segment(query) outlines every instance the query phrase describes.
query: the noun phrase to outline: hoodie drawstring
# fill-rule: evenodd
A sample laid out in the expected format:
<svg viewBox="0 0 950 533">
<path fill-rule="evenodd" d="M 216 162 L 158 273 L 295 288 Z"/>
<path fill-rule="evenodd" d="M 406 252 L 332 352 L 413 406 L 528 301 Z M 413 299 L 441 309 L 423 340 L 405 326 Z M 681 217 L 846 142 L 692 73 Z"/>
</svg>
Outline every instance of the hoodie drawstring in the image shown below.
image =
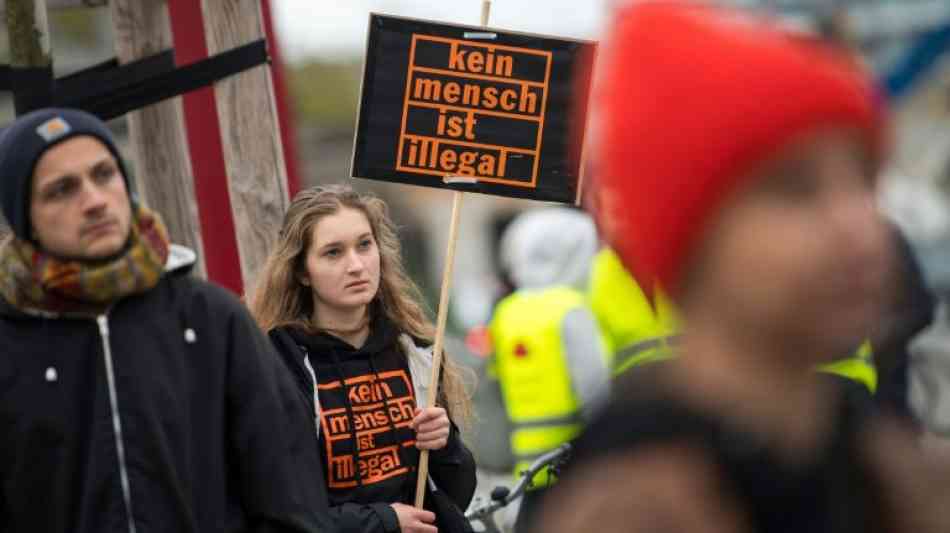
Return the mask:
<svg viewBox="0 0 950 533">
<path fill-rule="evenodd" d="M 353 437 L 353 444 L 351 454 L 358 487 L 364 487 L 361 470 L 359 467 L 359 439 L 356 438 L 356 431 L 355 426 L 356 420 L 353 408 L 347 392 L 346 384 L 346 380 L 339 357 L 335 350 L 330 350 L 335 369 L 340 380 L 341 388 L 347 415 L 349 419 L 349 423 Z"/>
<path fill-rule="evenodd" d="M 390 413 L 390 399 L 383 394 L 383 402 L 385 407 L 387 420 L 390 428 L 400 461 L 405 465 L 410 465 L 404 454 L 404 447 L 400 441 L 397 428 Z M 374 383 L 380 380 L 379 372 L 371 355 L 368 359 L 371 370 L 374 375 Z M 409 467 L 410 474 L 417 473 L 416 467 Z M 405 494 L 406 502 L 411 497 L 408 492 Z M 414 478 L 411 474 L 408 478 L 413 480 L 412 486 L 415 486 Z"/>
</svg>

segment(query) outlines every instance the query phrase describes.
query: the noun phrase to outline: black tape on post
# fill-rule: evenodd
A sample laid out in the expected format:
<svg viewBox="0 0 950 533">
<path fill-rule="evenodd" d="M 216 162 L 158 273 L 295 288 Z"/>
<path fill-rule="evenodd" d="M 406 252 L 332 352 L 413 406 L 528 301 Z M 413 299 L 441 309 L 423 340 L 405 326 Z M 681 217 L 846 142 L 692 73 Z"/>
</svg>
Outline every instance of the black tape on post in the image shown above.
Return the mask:
<svg viewBox="0 0 950 533">
<path fill-rule="evenodd" d="M 16 114 L 21 115 L 33 110 L 52 106 L 69 107 L 82 109 L 106 120 L 212 84 L 230 76 L 269 62 L 266 40 L 261 39 L 197 62 L 176 68 L 172 49 L 121 66 L 113 59 L 61 78 L 54 80 L 52 67 L 36 68 L 22 68 L 0 65 L 0 90 L 13 92 Z"/>
<path fill-rule="evenodd" d="M 10 85 L 13 89 L 14 105 L 16 115 L 20 115 L 52 105 L 54 97 L 53 95 L 54 85 L 52 66 L 45 67 L 10 67 L 8 79 Z"/>
</svg>

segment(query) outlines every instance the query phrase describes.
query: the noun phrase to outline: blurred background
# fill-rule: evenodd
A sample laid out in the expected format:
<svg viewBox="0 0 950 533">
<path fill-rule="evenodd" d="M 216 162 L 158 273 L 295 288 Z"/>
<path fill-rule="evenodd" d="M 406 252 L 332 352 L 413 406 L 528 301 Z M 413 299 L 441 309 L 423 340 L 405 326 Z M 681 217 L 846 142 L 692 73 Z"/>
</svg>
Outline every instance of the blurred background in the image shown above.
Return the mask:
<svg viewBox="0 0 950 533">
<path fill-rule="evenodd" d="M 732 4 L 777 16 L 792 26 L 822 32 L 856 48 L 873 70 L 893 107 L 896 151 L 886 174 L 881 201 L 888 214 L 904 229 L 920 256 L 930 286 L 945 299 L 950 292 L 950 0 L 731 0 Z M 272 0 L 273 16 L 288 78 L 303 186 L 348 180 L 355 121 L 369 12 L 376 12 L 459 23 L 478 24 L 481 0 Z M 494 303 L 505 289 L 497 268 L 496 242 L 501 231 L 515 213 L 532 206 L 530 202 L 467 194 L 463 207 L 450 319 L 449 351 L 480 372 L 487 354 L 474 342 L 464 342 L 469 332 L 489 321 Z M 434 311 L 442 271 L 451 201 L 450 192 L 355 180 L 355 187 L 376 192 L 389 202 L 400 228 L 407 258 L 413 277 L 420 283 Z M 618 0 L 493 0 L 491 26 L 503 29 L 596 40 Z M 60 76 L 114 56 L 114 45 L 108 7 L 52 11 L 50 19 L 55 69 Z M 481 423 L 471 439 L 482 466 L 504 473 L 509 467 L 504 414 L 498 393 L 490 380 L 480 380 L 476 401 Z M 950 333 L 943 319 L 931 333 L 931 346 L 950 346 Z M 13 107 L 7 94 L 0 94 L 0 123 L 13 119 Z M 7 38 L 0 35 L 0 61 L 8 61 Z M 121 137 L 125 129 L 120 118 L 115 125 Z"/>
<path fill-rule="evenodd" d="M 730 3 L 774 16 L 799 29 L 820 32 L 854 48 L 872 68 L 893 108 L 896 150 L 885 177 L 881 200 L 886 212 L 905 230 L 919 256 L 931 287 L 946 298 L 950 293 L 950 0 L 734 0 Z M 333 182 L 347 176 L 369 11 L 471 24 L 478 23 L 480 0 L 355 0 L 348 2 L 317 2 L 313 0 L 280 0 L 274 3 L 275 20 L 288 63 L 298 124 L 298 140 L 309 183 Z M 464 344 L 465 334 L 490 320 L 493 304 L 505 289 L 497 267 L 497 239 L 506 222 L 518 211 L 530 207 L 532 203 L 467 194 L 464 204 L 450 319 L 452 351 L 481 372 L 482 362 L 476 343 Z M 358 184 L 387 196 L 405 230 L 404 241 L 417 278 L 426 288 L 434 307 L 442 267 L 451 197 L 449 193 L 409 187 L 389 187 L 373 183 Z M 505 29 L 596 40 L 619 0 L 494 0 L 490 25 Z M 511 463 L 506 440 L 496 436 L 507 434 L 506 420 L 495 381 L 480 378 L 476 399 L 481 429 L 472 436 L 481 466 L 504 473 Z M 926 335 L 925 349 L 940 350 L 950 347 L 950 328 L 940 319 Z"/>
<path fill-rule="evenodd" d="M 774 15 L 794 26 L 834 35 L 859 50 L 888 92 L 895 115 L 896 154 L 887 172 L 881 200 L 886 210 L 906 230 L 922 257 L 929 280 L 938 289 L 950 288 L 950 196 L 950 0 L 730 0 L 732 4 Z M 480 0 L 355 0 L 347 2 L 318 2 L 314 0 L 278 0 L 272 7 L 289 70 L 298 126 L 298 140 L 309 183 L 336 181 L 348 175 L 368 12 L 379 12 L 469 24 L 478 23 Z M 525 202 L 472 195 L 466 196 L 456 272 L 452 323 L 458 333 L 486 321 L 499 286 L 493 245 L 503 224 L 517 211 L 530 206 Z M 490 24 L 503 29 L 597 40 L 617 0 L 544 0 L 543 5 L 535 0 L 494 0 Z M 441 272 L 450 194 L 422 189 L 362 184 L 389 197 L 408 231 L 406 245 L 426 258 L 415 265 L 417 276 L 434 298 Z"/>
</svg>

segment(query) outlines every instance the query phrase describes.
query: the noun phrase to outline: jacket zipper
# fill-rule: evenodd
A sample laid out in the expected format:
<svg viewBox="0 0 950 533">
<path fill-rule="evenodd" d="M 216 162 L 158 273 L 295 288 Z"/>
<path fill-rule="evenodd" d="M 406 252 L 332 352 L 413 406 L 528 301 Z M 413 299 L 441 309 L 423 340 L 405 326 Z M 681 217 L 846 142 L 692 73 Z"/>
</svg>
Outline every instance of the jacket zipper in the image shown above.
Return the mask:
<svg viewBox="0 0 950 533">
<path fill-rule="evenodd" d="M 132 506 L 130 486 L 125 454 L 125 448 L 122 433 L 122 427 L 119 413 L 112 354 L 109 338 L 110 334 L 107 314 L 97 316 L 97 320 L 103 349 L 103 354 L 106 370 L 116 449 L 119 464 L 120 480 L 130 533 L 137 533 L 132 512 Z"/>
</svg>

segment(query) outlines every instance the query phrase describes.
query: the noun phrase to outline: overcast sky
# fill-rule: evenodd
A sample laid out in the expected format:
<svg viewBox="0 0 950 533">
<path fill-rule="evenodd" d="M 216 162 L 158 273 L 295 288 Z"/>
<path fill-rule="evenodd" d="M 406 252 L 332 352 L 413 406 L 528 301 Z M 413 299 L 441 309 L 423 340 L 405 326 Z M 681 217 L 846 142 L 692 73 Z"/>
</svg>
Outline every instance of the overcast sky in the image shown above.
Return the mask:
<svg viewBox="0 0 950 533">
<path fill-rule="evenodd" d="M 482 0 L 271 0 L 277 32 L 281 41 L 282 50 L 288 61 L 296 61 L 311 56 L 323 58 L 360 57 L 364 54 L 368 14 L 374 12 L 469 24 L 479 24 Z M 504 29 L 579 38 L 596 38 L 603 21 L 604 7 L 609 0 L 493 0 L 490 25 Z"/>
</svg>

